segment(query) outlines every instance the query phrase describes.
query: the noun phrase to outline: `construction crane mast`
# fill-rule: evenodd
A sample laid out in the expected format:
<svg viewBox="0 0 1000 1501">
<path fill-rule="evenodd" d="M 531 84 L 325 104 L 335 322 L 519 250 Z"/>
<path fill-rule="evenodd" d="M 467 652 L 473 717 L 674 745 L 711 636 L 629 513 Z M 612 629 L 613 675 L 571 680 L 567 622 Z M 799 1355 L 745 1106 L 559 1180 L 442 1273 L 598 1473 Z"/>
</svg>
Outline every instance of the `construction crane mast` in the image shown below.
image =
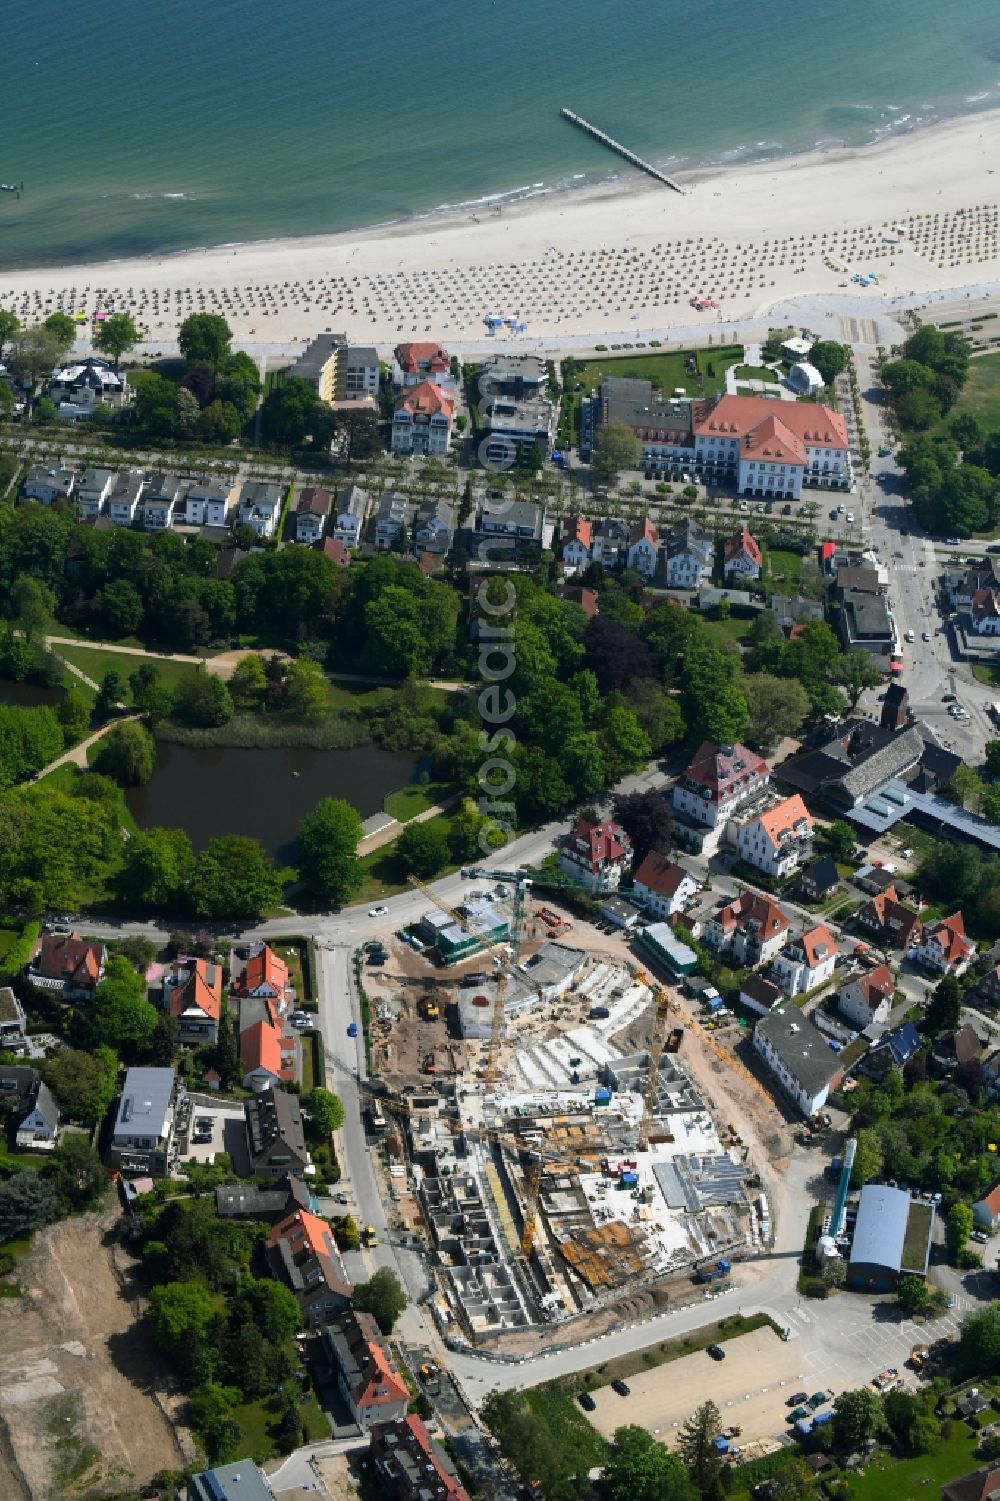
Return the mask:
<svg viewBox="0 0 1000 1501">
<path fill-rule="evenodd" d="M 654 1021 L 654 1029 L 649 1051 L 649 1063 L 643 1101 L 643 1111 L 637 1143 L 638 1150 L 643 1151 L 647 1150 L 655 1110 L 660 1063 L 664 1049 L 669 1012 L 666 1007 L 658 1006 Z"/>
</svg>

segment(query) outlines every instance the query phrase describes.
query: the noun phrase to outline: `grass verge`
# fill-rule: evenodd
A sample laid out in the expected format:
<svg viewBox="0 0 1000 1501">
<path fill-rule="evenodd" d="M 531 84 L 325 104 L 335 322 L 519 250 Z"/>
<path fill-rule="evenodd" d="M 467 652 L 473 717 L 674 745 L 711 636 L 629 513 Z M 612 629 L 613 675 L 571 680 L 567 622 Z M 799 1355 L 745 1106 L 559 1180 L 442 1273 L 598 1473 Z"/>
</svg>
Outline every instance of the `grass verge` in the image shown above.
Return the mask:
<svg viewBox="0 0 1000 1501">
<path fill-rule="evenodd" d="M 78 668 L 98 684 L 108 670 L 118 671 L 125 679 L 141 665 L 146 662 L 153 662 L 166 685 L 175 688 L 200 670 L 192 665 L 172 661 L 153 653 L 138 656 L 84 645 L 54 647 L 58 655 Z"/>
<path fill-rule="evenodd" d="M 767 1314 L 725 1317 L 679 1338 L 662 1342 L 642 1350 L 636 1350 L 584 1372 L 582 1386 L 579 1376 L 564 1378 L 567 1391 L 594 1390 L 616 1379 L 624 1379 L 706 1349 L 709 1345 L 718 1344 L 764 1327 L 770 1327 L 778 1334 L 778 1327 Z"/>
</svg>

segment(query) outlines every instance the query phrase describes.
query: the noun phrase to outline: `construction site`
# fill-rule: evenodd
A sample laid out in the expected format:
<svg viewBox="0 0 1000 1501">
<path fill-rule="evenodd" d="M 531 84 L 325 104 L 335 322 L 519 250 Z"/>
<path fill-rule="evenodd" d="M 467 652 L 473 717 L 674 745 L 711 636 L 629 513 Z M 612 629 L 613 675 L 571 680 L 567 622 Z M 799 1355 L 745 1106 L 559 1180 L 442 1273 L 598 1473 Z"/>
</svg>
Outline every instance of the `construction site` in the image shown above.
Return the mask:
<svg viewBox="0 0 1000 1501">
<path fill-rule="evenodd" d="M 475 1343 L 608 1310 L 645 1289 L 655 1305 L 668 1298 L 670 1281 L 724 1285 L 733 1260 L 761 1253 L 770 1238 L 769 1210 L 753 1161 L 727 1106 L 721 1110 L 696 1086 L 684 1058 L 685 1049 L 719 1047 L 679 1006 L 675 991 L 641 970 L 622 939 L 595 947 L 590 933 L 575 937 L 573 921 L 535 902 L 523 872 L 489 873 L 494 889 L 471 893 L 459 909 L 448 908 L 427 890 L 428 913 L 394 945 L 390 963 L 365 978 L 373 1014 L 372 1117 L 384 1141 L 397 1200 L 407 1200 L 407 1221 L 423 1235 L 438 1287 L 434 1311 L 444 1336 Z"/>
</svg>

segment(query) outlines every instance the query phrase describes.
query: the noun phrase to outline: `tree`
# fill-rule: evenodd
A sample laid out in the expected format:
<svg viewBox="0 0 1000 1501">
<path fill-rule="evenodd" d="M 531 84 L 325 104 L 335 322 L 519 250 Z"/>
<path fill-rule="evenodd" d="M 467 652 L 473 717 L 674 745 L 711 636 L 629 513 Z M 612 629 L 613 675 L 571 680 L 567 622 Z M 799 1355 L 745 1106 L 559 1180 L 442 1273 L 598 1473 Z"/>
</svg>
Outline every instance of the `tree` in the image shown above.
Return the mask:
<svg viewBox="0 0 1000 1501">
<path fill-rule="evenodd" d="M 395 1272 L 387 1268 L 379 1268 L 367 1282 L 355 1285 L 353 1299 L 355 1307 L 372 1315 L 384 1336 L 391 1333 L 399 1316 L 408 1305 L 408 1299 Z"/>
<path fill-rule="evenodd" d="M 371 458 L 380 448 L 378 421 L 375 413 L 368 411 L 343 409 L 334 416 L 334 430 L 340 439 L 341 452 L 348 470 L 354 461 Z M 330 443 L 330 428 L 326 419 L 328 409 L 320 403 L 320 411 L 314 414 L 314 423 L 322 414 L 323 420 L 312 430 L 313 446 L 322 446 Z"/>
<path fill-rule="evenodd" d="M 229 355 L 232 333 L 224 317 L 218 314 L 196 313 L 188 316 L 182 323 L 178 331 L 178 343 L 181 353 L 188 363 L 203 363 L 215 368 Z"/>
<path fill-rule="evenodd" d="M 62 311 L 54 311 L 44 319 L 41 326 L 56 339 L 60 352 L 64 355 L 73 348 L 76 341 L 77 331 L 77 326 L 72 317 Z"/>
<path fill-rule="evenodd" d="M 879 1177 L 883 1167 L 883 1152 L 878 1133 L 870 1128 L 863 1128 L 857 1132 L 857 1146 L 851 1176 L 852 1184 L 859 1186 Z"/>
<path fill-rule="evenodd" d="M 885 1418 L 900 1451 L 904 1454 L 913 1456 L 930 1452 L 937 1447 L 941 1437 L 940 1425 L 929 1407 L 925 1398 L 907 1392 L 897 1391 L 887 1395 L 884 1400 Z"/>
<path fill-rule="evenodd" d="M 119 952 L 141 974 L 145 974 L 156 957 L 157 947 L 151 940 L 137 936 L 130 936 L 120 941 Z"/>
<path fill-rule="evenodd" d="M 923 1017 L 922 1030 L 931 1037 L 957 1029 L 960 1023 L 962 994 L 960 984 L 954 975 L 946 975 L 935 988 Z"/>
<path fill-rule="evenodd" d="M 289 711 L 297 717 L 306 718 L 326 713 L 329 706 L 329 684 L 319 664 L 306 658 L 299 658 L 287 664 L 284 673 L 283 688 L 286 705 Z"/>
<path fill-rule="evenodd" d="M 315 896 L 336 907 L 344 906 L 358 892 L 364 874 L 356 851 L 362 835 L 361 819 L 352 805 L 341 799 L 325 798 L 299 826 L 299 872 L 304 883 Z"/>
<path fill-rule="evenodd" d="M 697 1501 L 698 1493 L 680 1459 L 659 1442 L 645 1429 L 636 1425 L 627 1425 L 615 1429 L 599 1485 L 600 1493 L 610 1501 Z"/>
<path fill-rule="evenodd" d="M 964 808 L 968 807 L 977 810 L 982 799 L 984 790 L 982 780 L 972 768 L 966 765 L 959 765 L 944 790 L 945 794 L 959 807 Z"/>
<path fill-rule="evenodd" d="M 290 377 L 279 385 L 274 385 L 265 397 L 261 409 L 261 431 L 265 442 L 278 445 L 298 445 L 310 436 L 315 446 L 325 446 L 329 443 L 333 425 L 333 415 L 310 384 L 298 377 Z"/>
<path fill-rule="evenodd" d="M 808 357 L 809 361 L 821 375 L 825 385 L 830 386 L 834 381 L 847 367 L 848 351 L 845 345 L 829 340 L 820 340 L 813 344 Z"/>
<path fill-rule="evenodd" d="M 238 663 L 229 682 L 229 690 L 235 706 L 239 709 L 258 709 L 263 702 L 267 685 L 263 658 L 258 653 L 250 653 Z"/>
<path fill-rule="evenodd" d="M 93 764 L 99 773 L 110 777 L 122 787 L 133 787 L 145 784 L 152 775 L 156 759 L 156 743 L 148 728 L 136 721 L 127 721 L 115 726 L 100 744 Z"/>
<path fill-rule="evenodd" d="M 93 596 L 90 607 L 100 618 L 101 625 L 109 636 L 117 638 L 134 634 L 142 624 L 145 608 L 142 596 L 130 579 L 118 578 L 110 581 Z"/>
<path fill-rule="evenodd" d="M 836 662 L 831 670 L 831 679 L 843 689 L 851 711 L 855 709 L 864 691 L 877 687 L 881 680 L 881 674 L 870 655 L 862 649 L 852 649 Z"/>
<path fill-rule="evenodd" d="M 784 737 L 794 735 L 802 725 L 810 706 L 808 694 L 802 684 L 793 678 L 783 678 L 762 673 L 744 677 L 741 687 L 749 715 L 748 727 L 753 738 L 769 749 Z"/>
<path fill-rule="evenodd" d="M 338 1247 L 342 1250 L 359 1250 L 361 1243 L 361 1233 L 359 1223 L 348 1213 L 333 1223 L 334 1234 Z"/>
<path fill-rule="evenodd" d="M 605 761 L 607 778 L 612 782 L 616 782 L 624 775 L 641 770 L 650 759 L 652 751 L 650 739 L 639 723 L 635 713 L 627 707 L 615 706 L 607 709 L 600 732 L 600 742 Z"/>
<path fill-rule="evenodd" d="M 904 1317 L 909 1318 L 926 1313 L 930 1303 L 930 1292 L 925 1278 L 916 1276 L 902 1276 L 897 1285 L 897 1303 Z"/>
<path fill-rule="evenodd" d="M 117 1085 L 117 1057 L 111 1049 L 97 1046 L 91 1053 L 63 1047 L 41 1065 L 43 1078 L 57 1100 L 64 1116 L 77 1121 L 99 1121 L 106 1114 L 115 1096 Z"/>
<path fill-rule="evenodd" d="M 22 576 L 16 580 L 11 591 L 11 601 L 15 620 L 28 643 L 43 642 L 51 627 L 56 605 L 55 594 L 46 584 L 30 576 Z"/>
<path fill-rule="evenodd" d="M 834 1401 L 833 1439 L 835 1448 L 842 1453 L 850 1453 L 863 1448 L 870 1439 L 877 1438 L 884 1428 L 884 1418 L 882 1400 L 878 1394 L 869 1388 L 842 1392 Z"/>
<path fill-rule="evenodd" d="M 80 690 L 71 687 L 66 692 L 56 711 L 59 721 L 63 728 L 64 738 L 67 746 L 73 745 L 85 736 L 90 726 L 90 707 Z"/>
<path fill-rule="evenodd" d="M 599 424 L 594 437 L 592 452 L 592 465 L 599 476 L 612 481 L 623 471 L 637 468 L 642 458 L 642 445 L 629 424 L 620 420 L 613 419 Z"/>
<path fill-rule="evenodd" d="M 198 1355 L 214 1336 L 219 1323 L 219 1314 L 214 1297 L 204 1283 L 194 1280 L 166 1282 L 153 1287 L 150 1294 L 147 1316 L 157 1342 L 183 1369 L 196 1369 Z"/>
<path fill-rule="evenodd" d="M 135 381 L 134 413 L 137 427 L 155 436 L 170 437 L 174 435 L 177 427 L 178 398 L 179 388 L 172 382 L 155 372 L 143 372 L 141 378 Z"/>
<path fill-rule="evenodd" d="M 343 1103 L 337 1095 L 322 1087 L 317 1087 L 312 1090 L 306 1099 L 305 1104 L 314 1128 L 321 1137 L 326 1138 L 342 1127 L 345 1116 Z"/>
<path fill-rule="evenodd" d="M 29 1170 L 21 1170 L 0 1184 L 0 1242 L 37 1230 L 57 1220 L 63 1211 L 63 1202 L 55 1184 L 40 1174 Z"/>
<path fill-rule="evenodd" d="M 5 309 L 0 309 L 0 358 L 2 358 L 4 348 L 19 335 L 21 328 L 20 320 L 14 313 Z"/>
<path fill-rule="evenodd" d="M 1000 1369 L 1000 1302 L 993 1301 L 985 1310 L 968 1313 L 963 1320 L 960 1333 L 960 1353 L 963 1365 L 969 1373 L 984 1378 L 993 1377 Z"/>
<path fill-rule="evenodd" d="M 952 1264 L 957 1264 L 973 1230 L 973 1214 L 969 1205 L 957 1200 L 949 1210 L 946 1221 L 946 1241 L 949 1258 Z"/>
<path fill-rule="evenodd" d="M 197 399 L 191 390 L 182 384 L 175 392 L 174 433 L 178 438 L 190 440 L 197 436 L 207 436 L 200 431 L 200 419 L 202 414 Z"/>
<path fill-rule="evenodd" d="M 228 1089 L 239 1078 L 242 1071 L 235 1020 L 227 1005 L 225 1004 L 220 1018 L 214 1055 L 214 1065 L 220 1076 L 223 1089 Z"/>
<path fill-rule="evenodd" d="M 681 1430 L 677 1443 L 677 1451 L 685 1465 L 689 1476 L 703 1501 L 716 1501 L 721 1495 L 721 1458 L 715 1448 L 714 1440 L 721 1434 L 721 1422 L 719 1410 L 713 1401 L 705 1401 L 694 1413 Z"/>
<path fill-rule="evenodd" d="M 191 896 L 195 911 L 199 917 L 218 919 L 223 918 L 259 917 L 264 911 L 279 904 L 282 896 L 281 881 L 259 842 L 244 836 L 228 835 L 211 840 L 196 860 L 190 883 Z"/>
<path fill-rule="evenodd" d="M 102 1161 L 86 1134 L 78 1132 L 66 1132 L 52 1154 L 50 1172 L 53 1183 L 68 1206 L 74 1210 L 88 1208 L 99 1200 L 107 1186 L 107 1179 Z"/>
<path fill-rule="evenodd" d="M 32 394 L 39 380 L 51 372 L 61 357 L 62 348 L 57 337 L 41 325 L 36 325 L 23 330 L 12 342 L 6 363 L 13 374 L 27 383 Z"/>
<path fill-rule="evenodd" d="M 396 842 L 396 856 L 400 868 L 421 878 L 428 879 L 442 870 L 449 860 L 449 849 L 447 835 L 441 826 L 432 821 L 418 823 L 412 821 L 403 830 Z"/>
<path fill-rule="evenodd" d="M 260 375 L 257 363 L 251 356 L 242 351 L 228 356 L 221 361 L 215 373 L 214 394 L 236 412 L 242 425 L 247 423 L 254 414 L 261 389 Z"/>
<path fill-rule="evenodd" d="M 142 712 L 148 722 L 154 725 L 170 714 L 173 704 L 173 693 L 164 680 L 157 666 L 151 662 L 144 662 L 129 677 L 129 685 L 134 706 Z"/>
<path fill-rule="evenodd" d="M 149 1051 L 159 1015 L 146 998 L 146 985 L 143 977 L 138 975 L 126 958 L 113 954 L 107 961 L 104 976 L 94 993 L 93 1020 L 96 1033 L 101 1043 L 134 1055 Z"/>
<path fill-rule="evenodd" d="M 772 1479 L 773 1488 L 770 1501 L 812 1501 L 816 1494 L 814 1474 L 803 1458 L 795 1456 L 777 1470 Z"/>
<path fill-rule="evenodd" d="M 233 702 L 225 682 L 219 677 L 204 671 L 196 671 L 185 677 L 177 688 L 174 703 L 174 712 L 178 718 L 191 725 L 217 727 L 227 722 L 233 715 Z"/>
<path fill-rule="evenodd" d="M 653 850 L 668 855 L 673 843 L 673 820 L 670 805 L 659 790 L 618 795 L 614 798 L 613 807 L 614 817 L 631 839 L 633 848 L 633 871 L 637 870 L 646 856 Z"/>
<path fill-rule="evenodd" d="M 847 1266 L 842 1257 L 838 1256 L 825 1257 L 819 1274 L 824 1287 L 829 1292 L 845 1286 Z"/>
<path fill-rule="evenodd" d="M 176 907 L 183 900 L 194 866 L 194 854 L 190 839 L 183 830 L 154 828 L 134 833 L 126 845 L 123 865 L 118 884 L 123 896 L 140 908 L 168 909 Z"/>
<path fill-rule="evenodd" d="M 115 669 L 108 669 L 103 675 L 95 701 L 94 714 L 99 720 L 107 720 L 114 714 L 119 706 L 126 698 L 126 685 L 122 674 Z"/>
<path fill-rule="evenodd" d="M 100 324 L 94 335 L 94 346 L 102 353 L 112 357 L 116 371 L 122 356 L 132 350 L 140 341 L 140 332 L 131 315 L 125 312 L 108 315 Z"/>
<path fill-rule="evenodd" d="M 826 839 L 828 849 L 835 861 L 845 863 L 852 859 L 856 841 L 854 829 L 846 820 L 840 819 L 833 821 L 828 829 Z"/>
</svg>

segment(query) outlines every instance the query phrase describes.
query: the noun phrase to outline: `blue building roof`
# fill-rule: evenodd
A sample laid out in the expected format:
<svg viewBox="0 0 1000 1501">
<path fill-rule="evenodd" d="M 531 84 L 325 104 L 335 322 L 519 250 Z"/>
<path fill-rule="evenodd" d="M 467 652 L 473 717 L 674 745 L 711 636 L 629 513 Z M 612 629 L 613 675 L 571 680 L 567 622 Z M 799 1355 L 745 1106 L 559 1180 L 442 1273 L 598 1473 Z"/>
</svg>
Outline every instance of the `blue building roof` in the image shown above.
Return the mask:
<svg viewBox="0 0 1000 1501">
<path fill-rule="evenodd" d="M 920 1050 L 922 1043 L 914 1024 L 910 1022 L 905 1022 L 883 1039 L 883 1045 L 889 1048 L 895 1063 L 900 1066 L 904 1064 Z"/>
<path fill-rule="evenodd" d="M 862 1188 L 850 1256 L 850 1265 L 861 1264 L 883 1267 L 900 1272 L 911 1202 L 909 1194 L 902 1190 L 879 1184 L 869 1184 Z"/>
</svg>

